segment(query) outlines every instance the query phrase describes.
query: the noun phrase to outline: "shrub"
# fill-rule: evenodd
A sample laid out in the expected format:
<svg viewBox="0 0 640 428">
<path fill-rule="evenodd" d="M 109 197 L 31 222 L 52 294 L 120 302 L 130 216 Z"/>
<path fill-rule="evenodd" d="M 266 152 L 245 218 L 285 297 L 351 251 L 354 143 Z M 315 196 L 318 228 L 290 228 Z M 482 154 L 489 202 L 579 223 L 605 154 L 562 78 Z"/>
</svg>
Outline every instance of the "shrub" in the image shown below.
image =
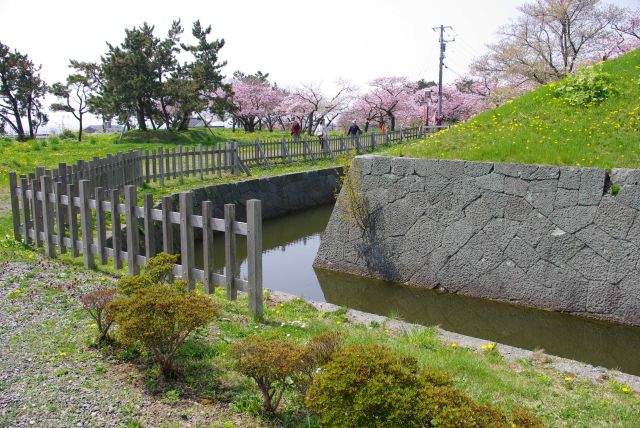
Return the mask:
<svg viewBox="0 0 640 428">
<path fill-rule="evenodd" d="M 587 106 L 601 103 L 609 97 L 618 93 L 609 74 L 603 71 L 598 67 L 593 66 L 586 68 L 582 68 L 578 73 L 572 74 L 556 83 L 554 92 L 555 96 L 572 106 Z"/>
<path fill-rule="evenodd" d="M 187 337 L 197 329 L 205 326 L 213 320 L 219 313 L 220 309 L 209 297 L 190 292 L 181 292 L 172 287 L 164 285 L 139 288 L 132 294 L 119 299 L 111 303 L 107 308 L 113 312 L 114 319 L 118 327 L 118 333 L 125 344 L 139 343 L 150 352 L 165 378 L 173 375 L 175 354 Z"/>
<path fill-rule="evenodd" d="M 306 348 L 293 342 L 281 339 L 267 339 L 257 336 L 251 336 L 233 345 L 231 351 L 236 359 L 236 369 L 243 374 L 253 379 L 256 383 L 263 399 L 263 411 L 268 414 L 275 414 L 287 385 L 287 378 L 292 378 L 303 370 L 305 363 L 303 356 Z"/>
<path fill-rule="evenodd" d="M 514 407 L 512 410 L 512 422 L 516 427 L 521 428 L 544 428 L 544 424 L 542 419 L 532 414 L 528 409 L 521 407 Z"/>
<path fill-rule="evenodd" d="M 450 380 L 446 374 L 433 371 L 420 371 L 414 358 L 403 356 L 379 345 L 350 345 L 336 352 L 321 374 L 316 376 L 307 396 L 307 404 L 321 415 L 323 424 L 330 426 L 356 426 L 379 427 L 395 426 L 410 427 L 450 426 L 505 426 L 505 418 L 499 410 L 478 404 L 449 384 Z"/>
<path fill-rule="evenodd" d="M 68 129 L 64 129 L 64 131 L 63 129 L 59 135 L 61 139 L 77 139 L 78 137 L 78 133 Z"/>
<path fill-rule="evenodd" d="M 307 391 L 313 380 L 313 378 L 319 368 L 327 363 L 331 360 L 331 356 L 341 347 L 344 340 L 344 335 L 336 331 L 330 331 L 314 336 L 305 347 L 303 358 L 304 362 L 296 383 L 298 391 L 303 398 L 306 395 Z"/>
<path fill-rule="evenodd" d="M 122 294 L 130 296 L 142 288 L 150 287 L 156 285 L 165 285 L 170 283 L 173 277 L 172 275 L 173 265 L 178 261 L 178 255 L 173 255 L 165 253 L 160 253 L 148 260 L 147 264 L 142 268 L 142 272 L 138 275 L 121 277 L 117 282 L 118 289 Z M 180 281 L 174 286 L 178 289 L 186 288 L 185 284 Z"/>
<path fill-rule="evenodd" d="M 112 314 L 107 308 L 110 303 L 116 299 L 117 293 L 116 289 L 101 288 L 84 294 L 80 296 L 81 304 L 94 320 L 96 324 L 99 333 L 98 340 L 99 344 L 108 338 L 108 332 L 113 322 L 113 318 Z"/>
</svg>

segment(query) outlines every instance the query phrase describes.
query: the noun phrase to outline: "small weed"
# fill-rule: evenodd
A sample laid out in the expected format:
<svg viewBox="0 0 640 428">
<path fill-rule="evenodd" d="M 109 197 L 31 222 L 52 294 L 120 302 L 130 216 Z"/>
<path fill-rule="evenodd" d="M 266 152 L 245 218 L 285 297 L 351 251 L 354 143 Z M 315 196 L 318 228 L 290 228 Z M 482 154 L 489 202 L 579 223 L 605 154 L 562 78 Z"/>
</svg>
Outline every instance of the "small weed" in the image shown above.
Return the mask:
<svg viewBox="0 0 640 428">
<path fill-rule="evenodd" d="M 176 404 L 180 399 L 180 392 L 174 389 L 169 389 L 164 392 L 164 396 L 163 401 L 164 401 L 169 404 Z"/>
<path fill-rule="evenodd" d="M 618 194 L 621 188 L 619 185 L 615 184 L 614 183 L 611 187 L 611 194 L 615 196 L 616 195 Z"/>
</svg>

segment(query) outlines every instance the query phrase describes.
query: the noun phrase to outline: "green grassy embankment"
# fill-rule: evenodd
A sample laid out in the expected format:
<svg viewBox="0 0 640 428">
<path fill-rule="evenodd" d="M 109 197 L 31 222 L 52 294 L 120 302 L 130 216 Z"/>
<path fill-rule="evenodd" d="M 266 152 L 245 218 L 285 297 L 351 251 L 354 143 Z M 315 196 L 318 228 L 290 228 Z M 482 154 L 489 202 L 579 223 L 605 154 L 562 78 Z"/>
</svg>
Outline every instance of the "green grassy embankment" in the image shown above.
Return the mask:
<svg viewBox="0 0 640 428">
<path fill-rule="evenodd" d="M 435 135 L 407 145 L 390 148 L 385 152 L 395 156 L 422 157 L 486 161 L 562 165 L 611 168 L 616 167 L 640 167 L 640 48 L 618 58 L 602 63 L 602 71 L 609 73 L 618 92 L 598 105 L 572 106 L 554 95 L 556 83 L 543 86 L 495 109 L 482 113 L 467 121 Z"/>
</svg>

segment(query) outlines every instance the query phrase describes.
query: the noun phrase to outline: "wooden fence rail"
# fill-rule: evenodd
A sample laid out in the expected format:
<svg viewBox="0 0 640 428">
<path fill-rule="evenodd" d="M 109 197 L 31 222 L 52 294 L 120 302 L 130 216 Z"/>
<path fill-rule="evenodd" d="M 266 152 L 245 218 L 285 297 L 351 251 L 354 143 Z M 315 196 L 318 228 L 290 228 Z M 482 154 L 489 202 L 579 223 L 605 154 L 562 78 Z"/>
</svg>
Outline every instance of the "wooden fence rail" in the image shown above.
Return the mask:
<svg viewBox="0 0 640 428">
<path fill-rule="evenodd" d="M 82 254 L 85 268 L 94 269 L 97 262 L 104 265 L 110 258 L 116 268 L 122 267 L 122 261 L 126 261 L 129 275 L 139 274 L 139 267 L 161 250 L 173 253 L 173 229 L 179 226 L 180 240 L 180 262 L 173 267 L 174 275 L 186 280 L 190 289 L 194 288 L 196 281 L 203 282 L 206 293 L 212 293 L 214 286 L 225 286 L 229 299 L 236 299 L 238 289 L 249 294 L 249 307 L 252 314 L 262 316 L 262 221 L 260 200 L 247 200 L 247 223 L 235 220 L 235 204 L 225 204 L 223 219 L 213 217 L 213 203 L 209 201 L 202 203 L 202 213 L 193 213 L 193 192 L 180 192 L 178 211 L 173 211 L 170 197 L 162 198 L 162 209 L 154 209 L 152 195 L 144 195 L 143 207 L 137 206 L 136 186 L 132 184 L 124 186 L 124 203 L 121 202 L 119 189 L 111 189 L 107 194 L 103 187 L 93 186 L 89 180 L 81 179 L 75 184 L 67 183 L 65 188 L 62 181 L 55 182 L 45 170 L 41 177 L 30 180 L 25 176 L 18 178 L 15 173 L 10 173 L 11 201 L 15 239 L 44 248 L 46 256 L 54 258 L 59 253 L 70 251 L 74 258 Z M 248 276 L 246 280 L 238 277 L 236 262 L 236 235 L 247 235 L 247 248 Z M 224 274 L 213 270 L 213 253 L 214 232 L 224 232 L 225 258 Z M 202 229 L 202 250 L 204 261 L 202 269 L 195 268 L 195 252 L 194 229 Z M 140 232 L 144 240 L 144 252 L 140 251 Z M 162 245 L 155 240 L 162 235 Z M 121 227 L 123 216 L 126 230 Z M 110 246 L 107 238 L 110 234 Z"/>
<path fill-rule="evenodd" d="M 37 188 L 42 185 L 41 177 L 49 175 L 52 183 L 61 183 L 61 195 L 67 195 L 68 185 L 73 185 L 75 190 L 79 191 L 79 180 L 89 180 L 89 192 L 94 196 L 96 188 L 102 188 L 105 193 L 115 189 L 122 191 L 126 185 L 138 185 L 144 182 L 158 182 L 163 187 L 166 180 L 193 177 L 203 178 L 207 175 L 221 175 L 228 172 L 235 174 L 244 173 L 251 176 L 249 167 L 262 166 L 270 168 L 275 163 L 293 163 L 298 160 L 315 162 L 322 157 L 335 159 L 337 155 L 353 151 L 360 152 L 370 151 L 382 146 L 400 143 L 425 136 L 436 132 L 446 127 L 431 126 L 410 128 L 386 133 L 372 133 L 355 136 L 329 136 L 325 141 L 317 137 L 307 137 L 303 139 L 284 138 L 273 140 L 240 143 L 232 142 L 207 146 L 178 146 L 147 150 L 140 149 L 108 155 L 104 158 L 94 157 L 91 161 L 79 160 L 72 166 L 61 162 L 57 168 L 50 170 L 40 167 L 26 177 L 30 186 L 35 179 Z M 19 187 L 21 183 L 12 183 L 15 188 Z"/>
</svg>

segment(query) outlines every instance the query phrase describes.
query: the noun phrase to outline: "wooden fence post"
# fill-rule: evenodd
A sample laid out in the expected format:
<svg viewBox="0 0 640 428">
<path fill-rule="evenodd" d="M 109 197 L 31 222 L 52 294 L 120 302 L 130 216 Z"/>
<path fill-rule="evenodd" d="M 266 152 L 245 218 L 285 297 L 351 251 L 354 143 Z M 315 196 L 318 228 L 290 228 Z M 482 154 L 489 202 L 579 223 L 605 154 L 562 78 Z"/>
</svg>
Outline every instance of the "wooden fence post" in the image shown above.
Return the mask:
<svg viewBox="0 0 640 428">
<path fill-rule="evenodd" d="M 214 265 L 214 235 L 211 226 L 211 219 L 213 216 L 213 201 L 203 201 L 202 206 L 202 211 L 203 237 L 202 241 L 203 249 L 203 255 L 204 289 L 205 293 L 211 294 L 214 290 L 213 283 L 211 280 L 211 274 L 213 273 Z"/>
<path fill-rule="evenodd" d="M 122 263 L 120 256 L 120 251 L 122 247 L 122 237 L 120 217 L 120 198 L 118 189 L 112 189 L 110 193 L 111 212 L 112 224 L 112 242 L 113 254 L 112 258 L 115 269 L 121 269 Z"/>
<path fill-rule="evenodd" d="M 59 181 L 55 183 L 55 213 L 57 232 L 57 243 L 59 247 L 61 255 L 62 254 L 66 253 L 66 248 L 64 240 L 65 234 L 65 213 L 66 211 L 63 207 L 62 201 L 63 191 L 64 187 L 62 182 Z"/>
<path fill-rule="evenodd" d="M 183 159 L 182 150 L 182 146 L 181 144 L 178 148 L 178 167 L 179 179 L 183 180 Z"/>
<path fill-rule="evenodd" d="M 127 254 L 128 274 L 132 276 L 140 273 L 137 257 L 139 249 L 138 219 L 136 213 L 137 195 L 136 186 L 132 185 L 127 185 L 125 188 L 125 213 L 127 232 Z"/>
<path fill-rule="evenodd" d="M 20 240 L 20 218 L 19 203 L 19 199 L 17 195 L 17 176 L 15 172 L 11 172 L 9 175 L 10 199 L 12 211 L 13 228 L 14 236 L 14 240 Z"/>
<path fill-rule="evenodd" d="M 165 253 L 172 254 L 174 253 L 173 246 L 173 225 L 170 218 L 170 214 L 173 206 L 172 199 L 170 196 L 162 197 L 162 222 L 163 244 L 163 250 Z"/>
<path fill-rule="evenodd" d="M 198 162 L 199 176 L 202 181 L 203 178 L 203 173 L 204 175 L 203 168 L 203 153 L 202 146 L 201 143 L 198 147 Z"/>
<path fill-rule="evenodd" d="M 100 187 L 96 187 L 95 190 L 96 217 L 97 239 L 96 241 L 97 247 L 98 262 L 104 266 L 107 262 L 107 257 L 105 252 L 106 240 L 106 228 L 105 215 L 102 203 L 104 199 L 104 188 Z"/>
<path fill-rule="evenodd" d="M 163 154 L 163 148 L 159 148 L 158 150 L 159 164 L 158 163 L 159 169 L 159 178 L 160 186 L 164 186 L 164 174 L 165 172 Z"/>
<path fill-rule="evenodd" d="M 235 220 L 235 204 L 224 204 L 225 240 L 225 283 L 227 294 L 227 299 L 234 300 L 237 298 L 237 290 L 235 286 L 236 266 L 236 237 L 233 231 L 233 224 Z"/>
<path fill-rule="evenodd" d="M 156 253 L 155 236 L 153 226 L 152 212 L 153 206 L 153 196 L 150 194 L 146 194 L 143 196 L 144 224 L 144 231 L 145 253 L 147 260 L 155 255 Z"/>
<path fill-rule="evenodd" d="M 90 185 L 90 181 L 84 179 L 79 181 L 80 214 L 81 218 L 82 244 L 82 249 L 85 269 L 95 269 L 95 261 L 92 253 L 91 246 L 93 240 L 92 229 L 92 221 L 91 210 L 89 206 Z"/>
<path fill-rule="evenodd" d="M 78 244 L 78 230 L 77 209 L 75 205 L 74 199 L 76 191 L 75 188 L 76 188 L 75 184 L 67 184 L 67 193 L 69 201 L 68 210 L 69 229 L 70 241 L 70 247 L 73 258 L 78 257 L 79 253 Z"/>
<path fill-rule="evenodd" d="M 253 199 L 247 201 L 247 250 L 248 272 L 248 287 L 249 313 L 261 319 L 263 312 L 262 303 L 263 303 L 262 280 L 262 224 L 261 201 Z"/>
<path fill-rule="evenodd" d="M 28 181 L 26 176 L 21 176 L 20 181 L 21 195 L 20 195 L 23 212 L 24 232 L 24 241 L 23 241 L 26 245 L 30 245 L 32 241 L 29 235 L 29 228 L 31 224 L 31 210 L 29 200 L 27 196 L 28 185 Z"/>
<path fill-rule="evenodd" d="M 193 197 L 192 192 L 182 192 L 179 194 L 180 224 L 181 256 L 182 272 L 182 278 L 187 281 L 188 289 L 193 290 L 195 286 L 194 278 L 192 271 L 195 265 L 194 261 L 195 253 L 193 228 L 191 222 L 191 218 L 193 211 Z"/>
<path fill-rule="evenodd" d="M 53 222 L 54 218 L 53 213 L 53 208 L 49 199 L 49 195 L 52 190 L 52 185 L 51 178 L 48 174 L 41 177 L 42 205 L 43 221 L 43 225 L 45 253 L 48 257 L 55 258 L 55 243 L 52 237 L 53 233 Z"/>
<path fill-rule="evenodd" d="M 152 181 L 155 182 L 157 181 L 157 162 L 156 149 L 154 149 L 151 151 L 152 161 Z"/>
<path fill-rule="evenodd" d="M 34 243 L 36 248 L 41 247 L 40 233 L 43 227 L 42 222 L 41 209 L 42 205 L 38 199 L 38 194 L 40 187 L 39 183 L 40 183 L 39 179 L 31 179 L 32 199 L 32 205 L 34 237 Z"/>
</svg>

